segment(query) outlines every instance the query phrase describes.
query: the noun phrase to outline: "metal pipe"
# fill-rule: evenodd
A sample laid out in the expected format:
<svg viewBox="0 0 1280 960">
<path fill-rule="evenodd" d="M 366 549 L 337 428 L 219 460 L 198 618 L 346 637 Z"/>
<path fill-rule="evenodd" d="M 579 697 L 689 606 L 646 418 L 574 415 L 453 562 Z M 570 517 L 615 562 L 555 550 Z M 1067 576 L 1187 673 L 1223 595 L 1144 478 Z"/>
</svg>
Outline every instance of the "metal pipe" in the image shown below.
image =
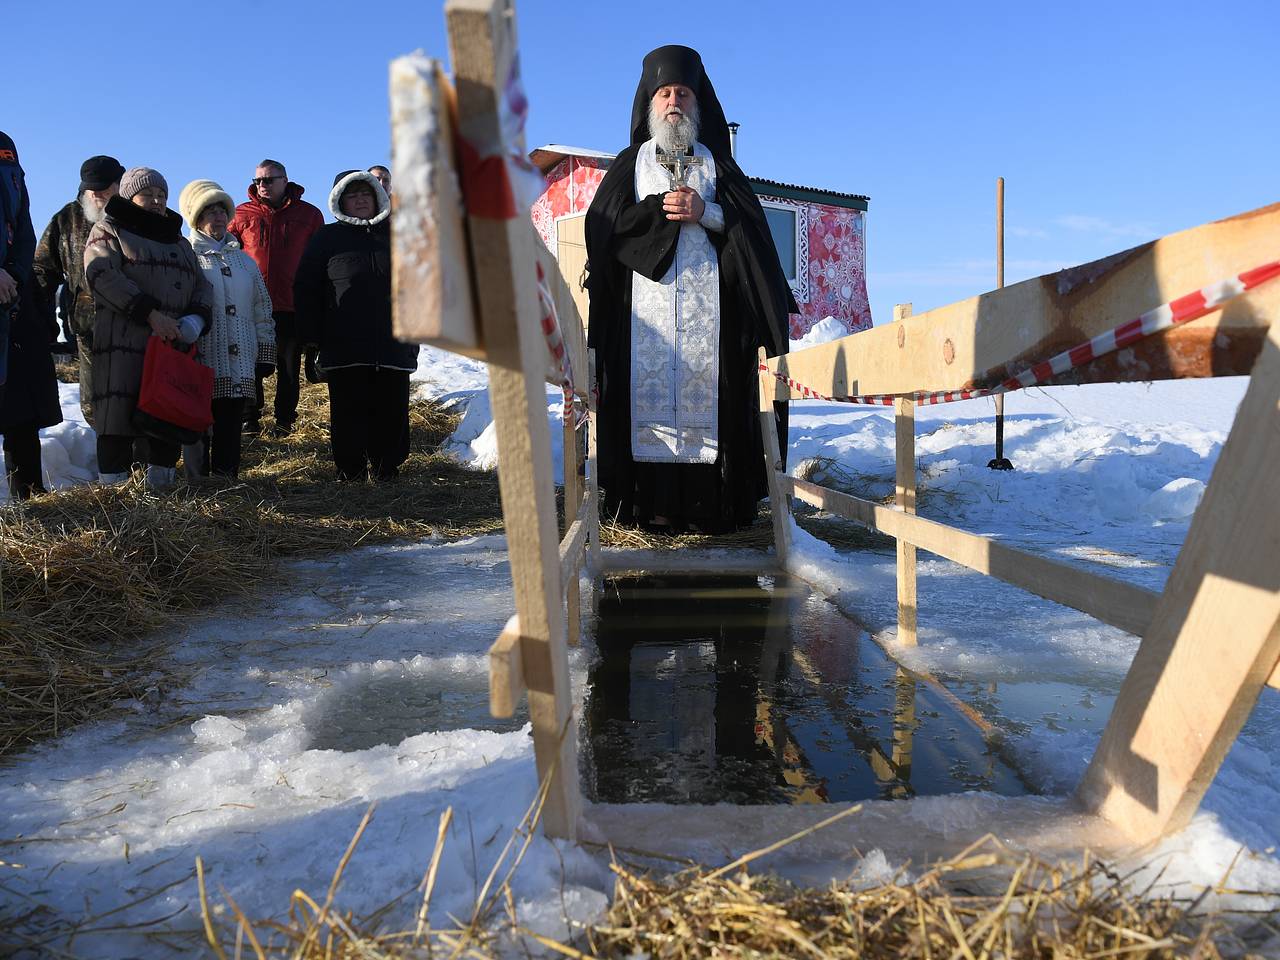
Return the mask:
<svg viewBox="0 0 1280 960">
<path fill-rule="evenodd" d="M 740 124 L 736 122 L 730 122 L 727 124 L 729 132 L 731 157 L 736 160 L 737 136 Z"/>
<path fill-rule="evenodd" d="M 996 289 L 1004 288 L 1004 178 L 998 176 L 996 186 Z M 995 398 L 996 417 L 995 422 L 995 456 L 988 464 L 989 469 L 1004 470 L 1013 470 L 1013 465 L 1004 455 L 1004 394 L 997 394 Z"/>
</svg>

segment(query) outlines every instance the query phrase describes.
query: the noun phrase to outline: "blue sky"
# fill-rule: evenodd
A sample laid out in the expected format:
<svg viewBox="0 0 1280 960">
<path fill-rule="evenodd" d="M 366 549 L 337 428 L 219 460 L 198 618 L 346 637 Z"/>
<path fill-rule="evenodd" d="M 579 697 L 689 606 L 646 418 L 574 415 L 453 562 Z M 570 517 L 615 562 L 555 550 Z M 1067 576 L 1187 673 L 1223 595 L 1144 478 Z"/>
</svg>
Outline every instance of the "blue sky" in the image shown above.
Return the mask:
<svg viewBox="0 0 1280 960">
<path fill-rule="evenodd" d="M 1279 9 L 1272 3 L 982 3 L 726 2 L 618 4 L 520 0 L 517 10 L 525 83 L 531 102 L 529 146 L 553 141 L 613 151 L 623 146 L 641 57 L 655 45 L 676 42 L 698 47 L 730 119 L 742 123 L 738 159 L 755 176 L 869 195 L 868 286 L 876 322 L 888 321 L 893 303 L 912 301 L 917 313 L 994 287 L 994 183 L 1007 178 L 1007 282 L 1099 257 L 1144 240 L 1280 200 Z M 209 176 L 241 200 L 257 159 L 277 156 L 320 207 L 336 171 L 388 160 L 387 63 L 415 48 L 448 59 L 441 4 L 429 0 L 385 0 L 372 4 L 284 0 L 112 8 L 76 0 L 5 0 L 7 85 L 0 127 L 16 139 L 28 175 L 37 232 L 75 192 L 81 160 L 98 152 L 161 169 L 175 194 L 190 179 Z"/>
</svg>

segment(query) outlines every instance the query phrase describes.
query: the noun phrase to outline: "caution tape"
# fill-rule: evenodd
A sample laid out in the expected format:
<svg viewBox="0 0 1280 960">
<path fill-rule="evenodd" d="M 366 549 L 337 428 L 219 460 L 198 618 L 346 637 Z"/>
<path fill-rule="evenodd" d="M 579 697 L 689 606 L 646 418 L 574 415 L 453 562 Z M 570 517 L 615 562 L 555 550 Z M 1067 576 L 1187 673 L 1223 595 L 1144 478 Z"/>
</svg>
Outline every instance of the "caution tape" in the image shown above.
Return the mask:
<svg viewBox="0 0 1280 960">
<path fill-rule="evenodd" d="M 548 348 L 560 377 L 564 401 L 564 422 L 573 422 L 576 429 L 587 417 L 587 409 L 575 407 L 574 377 L 571 360 L 564 342 L 556 306 L 541 263 L 536 263 L 538 297 L 540 305 L 541 325 Z"/>
<path fill-rule="evenodd" d="M 1125 323 L 1039 363 L 991 388 L 966 389 L 928 393 L 920 392 L 900 395 L 924 406 L 997 395 L 1042 384 L 1057 376 L 1160 332 L 1202 317 L 1221 308 L 1223 304 L 1280 275 L 1280 259 L 1244 272 L 1152 309 Z M 890 406 L 899 395 L 883 395 L 829 396 L 780 373 L 773 372 L 774 376 L 804 398 L 834 402 Z M 766 364 L 760 363 L 758 370 L 770 373 Z"/>
</svg>

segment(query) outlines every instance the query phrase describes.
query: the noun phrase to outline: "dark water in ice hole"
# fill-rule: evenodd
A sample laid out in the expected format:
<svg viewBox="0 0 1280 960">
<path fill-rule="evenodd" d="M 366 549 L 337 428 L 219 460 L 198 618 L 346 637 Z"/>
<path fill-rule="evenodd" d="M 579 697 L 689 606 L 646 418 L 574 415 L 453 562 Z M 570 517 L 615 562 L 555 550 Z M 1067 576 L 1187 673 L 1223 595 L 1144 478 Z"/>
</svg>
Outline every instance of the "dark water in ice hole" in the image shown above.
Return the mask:
<svg viewBox="0 0 1280 960">
<path fill-rule="evenodd" d="M 590 670 L 582 736 L 583 791 L 599 802 L 738 803 L 795 803 L 897 798 L 981 789 L 1014 796 L 1028 791 L 1017 773 L 989 748 L 979 730 L 934 687 L 897 666 L 867 634 L 801 582 L 783 577 L 725 576 L 649 576 L 605 580 L 594 628 L 600 657 Z"/>
<path fill-rule="evenodd" d="M 596 614 L 587 622 L 600 653 L 589 671 L 580 737 L 582 785 L 587 796 L 599 802 L 738 803 L 803 803 L 944 794 L 979 788 L 1013 796 L 1027 791 L 1016 772 L 988 747 L 978 729 L 932 686 L 898 667 L 861 629 L 799 581 L 781 577 L 652 575 L 604 580 Z M 488 713 L 487 675 L 446 672 L 437 675 L 402 671 L 373 674 L 324 700 L 306 723 L 312 749 L 361 750 L 426 732 L 458 729 L 517 730 L 528 721 L 524 702 L 513 719 L 496 719 Z"/>
</svg>

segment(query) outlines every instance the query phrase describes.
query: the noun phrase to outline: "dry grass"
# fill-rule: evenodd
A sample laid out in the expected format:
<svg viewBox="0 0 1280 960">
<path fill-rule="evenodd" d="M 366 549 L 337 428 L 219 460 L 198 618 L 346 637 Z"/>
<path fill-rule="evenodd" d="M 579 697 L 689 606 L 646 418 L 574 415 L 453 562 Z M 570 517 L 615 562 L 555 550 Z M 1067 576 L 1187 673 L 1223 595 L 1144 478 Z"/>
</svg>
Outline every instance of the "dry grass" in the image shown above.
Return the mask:
<svg viewBox="0 0 1280 960">
<path fill-rule="evenodd" d="M 591 955 L 611 957 L 695 958 L 811 957 L 839 959 L 909 957 L 1080 960 L 1107 957 L 1222 957 L 1247 955 L 1268 941 L 1276 947 L 1280 929 L 1262 910 L 1259 914 L 1198 912 L 1198 903 L 1138 890 L 1102 862 L 1085 855 L 1078 864 L 1059 865 L 1006 851 L 990 836 L 961 855 L 931 868 L 914 880 L 904 876 L 867 888 L 837 882 L 824 889 L 798 888 L 776 878 L 735 870 L 695 868 L 671 877 L 652 878 L 615 865 L 617 884 L 609 917 L 583 935 Z"/>
<path fill-rule="evenodd" d="M 54 354 L 55 377 L 61 382 L 68 383 L 77 383 L 79 379 L 79 367 L 78 360 L 75 354 Z"/>
<path fill-rule="evenodd" d="M 521 924 L 510 883 L 535 833 L 545 793 L 540 793 L 493 867 L 469 915 L 438 929 L 428 924 L 428 913 L 453 810 L 442 815 L 435 848 L 421 884 L 414 929 L 379 930 L 380 922 L 404 897 L 363 918 L 335 906 L 341 878 L 374 811 L 371 806 L 334 875 L 322 902 L 300 889 L 292 895 L 287 921 L 250 921 L 228 895 L 226 911 L 211 909 L 201 872 L 199 893 L 206 938 L 218 957 L 303 960 L 362 958 L 384 960 L 435 956 L 485 958 L 527 955 L 532 947 L 546 954 L 578 958 L 766 958 L 805 957 L 844 960 L 915 957 L 978 960 L 1098 960 L 1102 958 L 1259 957 L 1280 945 L 1280 925 L 1266 908 L 1277 897 L 1231 890 L 1239 903 L 1256 899 L 1259 909 L 1208 910 L 1203 905 L 1208 894 L 1226 892 L 1226 882 L 1190 901 L 1136 888 L 1131 879 L 1086 853 L 1074 864 L 1055 864 L 1009 850 L 991 835 L 911 879 L 903 868 L 890 881 L 869 886 L 837 881 L 822 889 L 797 887 L 773 875 L 750 873 L 750 863 L 860 809 L 854 807 L 799 833 L 718 868 L 694 865 L 674 874 L 655 874 L 611 858 L 616 885 L 608 915 L 558 942 Z M 231 919 L 230 930 L 213 918 L 219 912 Z"/>
<path fill-rule="evenodd" d="M 164 496 L 149 495 L 136 480 L 121 488 L 83 485 L 3 509 L 0 544 L 0 758 L 108 711 L 120 700 L 146 697 L 150 688 L 166 681 L 157 671 L 163 650 L 147 639 L 153 629 L 186 611 L 206 608 L 225 597 L 255 591 L 281 559 L 334 552 L 364 544 L 432 535 L 455 537 L 500 531 L 501 513 L 495 474 L 469 471 L 438 450 L 458 420 L 432 403 L 415 402 L 411 410 L 411 456 L 394 483 L 340 484 L 335 481 L 327 447 L 327 406 L 323 387 L 306 387 L 296 433 L 284 439 L 258 438 L 246 442 L 241 483 L 182 484 Z"/>
</svg>

